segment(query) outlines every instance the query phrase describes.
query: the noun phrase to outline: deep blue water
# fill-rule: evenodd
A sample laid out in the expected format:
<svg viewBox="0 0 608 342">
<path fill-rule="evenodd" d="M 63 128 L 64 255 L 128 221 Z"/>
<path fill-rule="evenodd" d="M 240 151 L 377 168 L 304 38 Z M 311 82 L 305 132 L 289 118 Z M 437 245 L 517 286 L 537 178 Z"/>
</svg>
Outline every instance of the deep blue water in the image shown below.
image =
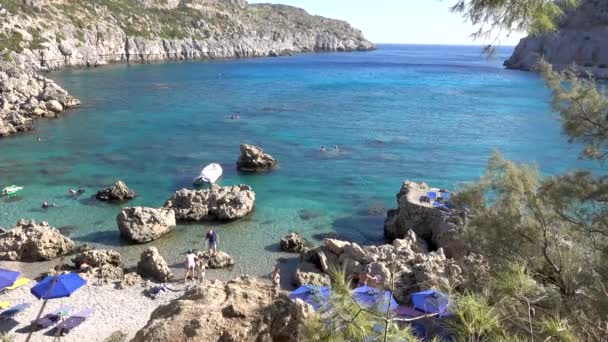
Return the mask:
<svg viewBox="0 0 608 342">
<path fill-rule="evenodd" d="M 404 179 L 424 181 L 439 187 L 453 188 L 459 184 L 479 178 L 493 149 L 498 149 L 514 160 L 538 163 L 544 173 L 557 173 L 579 165 L 576 147 L 568 145 L 547 103 L 549 94 L 536 74 L 502 69 L 502 62 L 512 50 L 504 47 L 495 59 L 487 60 L 476 47 L 382 45 L 374 52 L 311 54 L 277 58 L 136 65 L 119 65 L 87 70 L 66 70 L 49 75 L 82 101 L 82 108 L 70 111 L 63 119 L 39 121 L 35 132 L 0 140 L 0 184 L 18 184 L 26 187 L 19 197 L 0 201 L 0 226 L 11 226 L 20 218 L 43 219 L 70 232 L 74 240 L 118 248 L 127 255 L 135 254 L 144 247 L 125 247 L 118 234 L 114 218 L 122 206 L 100 203 L 89 198 L 98 188 L 122 179 L 141 195 L 128 205 L 160 206 L 177 189 L 191 186 L 191 180 L 207 162 L 220 162 L 226 172 L 221 184 L 250 184 L 257 193 L 256 211 L 244 220 L 218 226 L 222 248 L 236 256 L 239 272 L 264 274 L 280 254 L 276 253 L 279 238 L 290 231 L 297 230 L 314 240 L 330 232 L 364 243 L 382 242 L 382 216 L 368 215 L 369 209 L 395 207 L 395 195 Z M 240 143 L 257 143 L 280 160 L 280 167 L 269 174 L 243 175 L 234 170 Z M 152 243 L 175 263 L 182 260 L 180 254 L 190 247 L 202 247 L 203 224 L 179 226 L 177 232 Z M 77 201 L 67 197 L 67 189 L 84 185 L 88 193 Z M 44 211 L 38 208 L 44 199 L 58 204 L 60 208 Z M 230 120 L 230 113 L 240 111 L 241 120 Z M 319 153 L 319 146 L 330 146 L 328 154 Z M 330 149 L 337 144 L 339 152 Z"/>
</svg>

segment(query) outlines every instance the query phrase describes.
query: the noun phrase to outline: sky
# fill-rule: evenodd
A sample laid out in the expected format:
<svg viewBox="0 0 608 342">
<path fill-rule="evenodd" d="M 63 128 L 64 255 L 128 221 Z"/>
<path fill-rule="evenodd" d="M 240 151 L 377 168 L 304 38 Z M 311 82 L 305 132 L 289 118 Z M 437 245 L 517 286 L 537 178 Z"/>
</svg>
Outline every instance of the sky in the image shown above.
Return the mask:
<svg viewBox="0 0 608 342">
<path fill-rule="evenodd" d="M 333 18 L 345 20 L 354 26 L 362 30 L 367 39 L 375 43 L 441 44 L 456 45 L 482 45 L 488 41 L 474 40 L 469 36 L 477 30 L 470 24 L 465 22 L 459 14 L 451 13 L 448 8 L 457 0 L 248 0 L 249 3 L 280 3 L 303 8 L 312 14 Z M 520 33 L 513 33 L 508 37 L 504 36 L 500 37 L 500 45 L 515 45 L 526 34 Z"/>
</svg>

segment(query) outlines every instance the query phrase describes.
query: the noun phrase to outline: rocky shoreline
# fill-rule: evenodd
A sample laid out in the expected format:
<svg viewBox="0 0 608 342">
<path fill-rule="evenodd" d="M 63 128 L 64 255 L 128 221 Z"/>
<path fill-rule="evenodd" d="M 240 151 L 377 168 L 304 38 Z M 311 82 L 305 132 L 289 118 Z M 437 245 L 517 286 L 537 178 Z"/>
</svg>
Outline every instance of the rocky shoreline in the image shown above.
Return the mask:
<svg viewBox="0 0 608 342">
<path fill-rule="evenodd" d="M 127 0 L 119 2 L 105 1 L 96 2 L 90 1 L 69 2 L 64 0 L 29 0 L 0 4 L 0 82 L 0 137 L 31 130 L 35 120 L 41 117 L 58 117 L 63 110 L 77 106 L 80 102 L 50 80 L 37 73 L 69 67 L 93 67 L 113 63 L 146 63 L 158 61 L 279 56 L 305 52 L 338 51 L 360 51 L 374 49 L 374 45 L 365 39 L 362 33 L 345 22 L 311 15 L 302 9 L 281 5 L 260 4 L 252 5 L 243 0 Z"/>
<path fill-rule="evenodd" d="M 512 55 L 504 64 L 508 68 L 529 71 L 533 69 L 540 57 L 544 58 L 558 70 L 563 69 L 575 63 L 582 73 L 588 73 L 597 78 L 608 79 L 608 51 L 605 47 L 606 37 L 606 26 L 608 22 L 608 3 L 602 1 L 584 0 L 578 8 L 568 11 L 560 23 L 557 31 L 551 33 L 525 37 L 517 45 Z"/>
</svg>

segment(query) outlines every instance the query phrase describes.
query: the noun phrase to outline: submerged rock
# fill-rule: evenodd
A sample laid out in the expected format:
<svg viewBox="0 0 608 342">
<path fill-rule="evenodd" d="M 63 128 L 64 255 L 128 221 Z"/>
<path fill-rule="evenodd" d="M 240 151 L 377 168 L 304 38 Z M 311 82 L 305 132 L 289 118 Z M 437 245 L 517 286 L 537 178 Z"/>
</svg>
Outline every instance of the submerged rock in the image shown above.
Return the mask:
<svg viewBox="0 0 608 342">
<path fill-rule="evenodd" d="M 243 217 L 253 210 L 255 199 L 255 193 L 252 188 L 246 185 L 231 186 L 221 187 L 214 184 L 210 189 L 196 190 L 180 189 L 165 204 L 165 208 L 174 209 L 177 220 L 186 221 L 234 220 Z"/>
<path fill-rule="evenodd" d="M 113 186 L 103 189 L 101 189 L 97 192 L 96 197 L 98 200 L 105 201 L 121 201 L 133 199 L 137 197 L 137 193 L 133 190 L 129 189 L 125 183 L 121 181 L 117 181 Z"/>
<path fill-rule="evenodd" d="M 240 144 L 240 150 L 241 154 L 237 162 L 237 168 L 242 171 L 246 171 L 250 172 L 261 171 L 266 170 L 272 168 L 277 164 L 277 160 L 270 155 L 266 153 L 259 147 L 253 145 L 245 144 Z"/>
<path fill-rule="evenodd" d="M 281 239 L 280 243 L 280 247 L 282 251 L 297 253 L 304 252 L 310 244 L 303 238 L 301 234 L 294 232 L 292 232 Z"/>
<path fill-rule="evenodd" d="M 159 209 L 144 207 L 128 207 L 123 209 L 116 219 L 121 235 L 130 240 L 139 243 L 144 243 L 152 241 L 172 231 L 176 224 L 175 213 L 172 209 L 159 208 Z"/>
<path fill-rule="evenodd" d="M 149 277 L 161 282 L 165 282 L 173 277 L 173 275 L 167 263 L 163 257 L 159 254 L 158 250 L 154 247 L 148 247 L 141 255 L 140 261 L 137 266 L 138 273 L 143 277 Z"/>
<path fill-rule="evenodd" d="M 22 261 L 26 261 L 30 262 L 35 261 L 49 260 L 68 253 L 74 248 L 74 242 L 60 233 L 58 229 L 52 227 L 46 222 L 42 222 L 38 223 L 33 220 L 19 220 L 15 227 L 0 235 L 0 260 Z"/>
<path fill-rule="evenodd" d="M 133 341 L 277 341 L 292 342 L 301 341 L 303 337 L 301 334 L 302 324 L 313 312 L 311 307 L 301 301 L 292 301 L 285 295 L 275 296 L 272 286 L 264 284 L 249 276 L 241 276 L 226 283 L 216 280 L 190 290 L 181 297 L 155 310 L 144 328 L 138 331 Z"/>
</svg>

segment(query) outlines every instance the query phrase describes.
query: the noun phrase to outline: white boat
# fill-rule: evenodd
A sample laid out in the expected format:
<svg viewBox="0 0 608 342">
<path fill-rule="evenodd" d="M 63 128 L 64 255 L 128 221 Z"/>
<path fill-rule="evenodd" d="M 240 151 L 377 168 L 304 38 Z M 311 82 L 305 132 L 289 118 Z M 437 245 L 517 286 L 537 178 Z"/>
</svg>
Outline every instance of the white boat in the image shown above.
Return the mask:
<svg viewBox="0 0 608 342">
<path fill-rule="evenodd" d="M 20 191 L 23 190 L 23 187 L 14 185 L 10 185 L 12 186 L 8 186 L 2 189 L 1 194 L 1 195 L 5 195 L 7 196 L 15 194 Z"/>
<path fill-rule="evenodd" d="M 200 185 L 205 183 L 209 183 L 214 184 L 222 175 L 223 171 L 220 165 L 216 163 L 213 163 L 208 165 L 203 169 L 198 177 L 194 179 L 194 185 Z"/>
</svg>

